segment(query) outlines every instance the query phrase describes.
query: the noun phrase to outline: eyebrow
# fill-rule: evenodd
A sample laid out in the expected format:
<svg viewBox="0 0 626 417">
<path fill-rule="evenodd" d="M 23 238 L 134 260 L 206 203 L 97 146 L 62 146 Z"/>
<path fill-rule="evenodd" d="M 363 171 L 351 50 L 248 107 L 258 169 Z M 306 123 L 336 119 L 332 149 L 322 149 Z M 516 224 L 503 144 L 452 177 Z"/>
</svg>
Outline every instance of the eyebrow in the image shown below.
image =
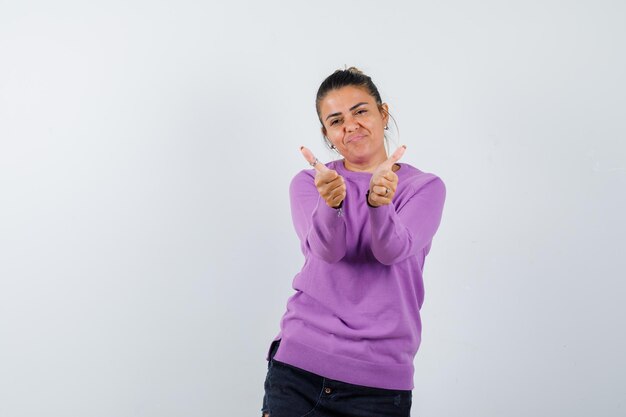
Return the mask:
<svg viewBox="0 0 626 417">
<path fill-rule="evenodd" d="M 349 109 L 351 111 L 362 105 L 367 104 L 369 104 L 366 102 L 361 102 L 353 106 Z M 341 112 L 337 112 L 327 116 L 325 120 L 327 120 L 332 117 L 336 116 L 341 115 Z"/>
</svg>

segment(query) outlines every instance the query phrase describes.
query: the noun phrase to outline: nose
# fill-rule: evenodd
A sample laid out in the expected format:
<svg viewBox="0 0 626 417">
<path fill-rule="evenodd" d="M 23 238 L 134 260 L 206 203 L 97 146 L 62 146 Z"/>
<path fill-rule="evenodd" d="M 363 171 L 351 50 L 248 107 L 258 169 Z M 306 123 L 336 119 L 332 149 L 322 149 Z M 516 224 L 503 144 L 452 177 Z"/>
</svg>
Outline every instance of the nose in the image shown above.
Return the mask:
<svg viewBox="0 0 626 417">
<path fill-rule="evenodd" d="M 347 132 L 353 132 L 357 130 L 359 126 L 355 118 L 349 117 L 344 122 L 344 126 Z"/>
</svg>

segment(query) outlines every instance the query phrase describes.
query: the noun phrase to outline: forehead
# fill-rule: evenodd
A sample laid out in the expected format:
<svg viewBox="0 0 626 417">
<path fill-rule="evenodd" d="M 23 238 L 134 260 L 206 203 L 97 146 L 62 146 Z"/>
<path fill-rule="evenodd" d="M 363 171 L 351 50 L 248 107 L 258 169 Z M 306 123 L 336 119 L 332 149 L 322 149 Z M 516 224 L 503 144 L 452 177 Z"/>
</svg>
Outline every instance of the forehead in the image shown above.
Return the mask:
<svg viewBox="0 0 626 417">
<path fill-rule="evenodd" d="M 375 99 L 367 91 L 362 88 L 351 86 L 347 86 L 339 89 L 333 90 L 328 93 L 321 102 L 320 109 L 322 116 L 338 112 L 347 112 L 353 106 L 361 102 L 365 102 L 369 104 L 376 104 Z"/>
</svg>

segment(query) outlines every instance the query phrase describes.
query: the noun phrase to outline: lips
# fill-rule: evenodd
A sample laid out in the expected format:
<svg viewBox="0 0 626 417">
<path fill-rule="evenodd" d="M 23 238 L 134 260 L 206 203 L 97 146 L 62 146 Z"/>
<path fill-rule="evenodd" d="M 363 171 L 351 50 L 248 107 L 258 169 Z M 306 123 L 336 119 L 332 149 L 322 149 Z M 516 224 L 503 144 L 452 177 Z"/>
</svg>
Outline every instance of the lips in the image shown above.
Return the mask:
<svg viewBox="0 0 626 417">
<path fill-rule="evenodd" d="M 355 141 L 357 141 L 365 137 L 365 135 L 361 134 L 356 134 L 358 135 L 354 135 L 348 138 L 346 142 L 349 143 Z"/>
</svg>

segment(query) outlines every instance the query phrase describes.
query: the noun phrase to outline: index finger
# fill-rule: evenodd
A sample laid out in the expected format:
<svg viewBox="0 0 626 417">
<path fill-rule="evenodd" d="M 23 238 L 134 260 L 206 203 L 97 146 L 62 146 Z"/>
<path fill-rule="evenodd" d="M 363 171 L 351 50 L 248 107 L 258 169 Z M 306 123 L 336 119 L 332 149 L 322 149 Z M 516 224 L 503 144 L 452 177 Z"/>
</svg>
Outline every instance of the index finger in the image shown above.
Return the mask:
<svg viewBox="0 0 626 417">
<path fill-rule="evenodd" d="M 311 151 L 307 148 L 301 145 L 300 150 L 302 154 L 309 164 L 314 167 L 316 171 L 321 172 L 325 172 L 330 170 L 315 157 Z"/>
</svg>

